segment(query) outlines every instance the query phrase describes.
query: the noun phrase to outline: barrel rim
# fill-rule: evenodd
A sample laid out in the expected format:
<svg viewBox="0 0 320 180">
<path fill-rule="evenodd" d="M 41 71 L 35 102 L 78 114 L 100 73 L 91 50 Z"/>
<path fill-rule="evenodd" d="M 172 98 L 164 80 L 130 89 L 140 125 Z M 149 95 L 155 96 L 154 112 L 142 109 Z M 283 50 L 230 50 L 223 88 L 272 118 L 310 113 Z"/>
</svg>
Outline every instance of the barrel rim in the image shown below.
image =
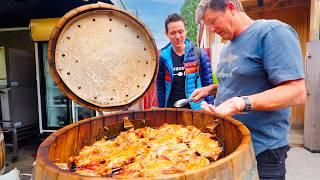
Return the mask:
<svg viewBox="0 0 320 180">
<path fill-rule="evenodd" d="M 154 83 L 156 79 L 158 71 L 159 65 L 158 60 L 155 61 L 156 65 L 155 71 L 153 75 L 152 79 L 145 91 L 138 97 L 130 103 L 122 105 L 107 107 L 101 107 L 91 103 L 81 98 L 71 91 L 68 87 L 63 81 L 57 71 L 55 61 L 55 47 L 56 49 L 58 39 L 64 28 L 72 19 L 85 13 L 96 11 L 102 11 L 111 10 L 116 13 L 119 13 L 126 16 L 142 28 L 145 32 L 151 43 L 153 47 L 155 54 L 155 58 L 158 59 L 159 55 L 156 44 L 151 32 L 143 22 L 135 17 L 134 15 L 127 11 L 121 9 L 109 4 L 98 3 L 94 4 L 90 4 L 81 6 L 70 11 L 61 18 L 53 30 L 50 37 L 48 45 L 48 60 L 49 68 L 53 78 L 57 85 L 60 89 L 66 96 L 80 105 L 93 110 L 100 111 L 112 111 L 121 110 L 127 108 L 141 100 L 144 96 L 150 89 Z"/>
<path fill-rule="evenodd" d="M 239 131 L 242 136 L 242 140 L 240 144 L 235 151 L 231 153 L 227 156 L 212 163 L 208 166 L 197 170 L 187 171 L 187 172 L 168 175 L 165 176 L 166 179 L 190 175 L 200 173 L 219 166 L 226 163 L 230 163 L 232 160 L 237 158 L 237 154 L 242 153 L 248 149 L 246 148 L 252 148 L 252 143 L 250 135 L 250 132 L 246 126 L 242 123 L 229 116 L 225 116 L 215 113 L 211 113 L 202 111 L 204 114 L 211 115 L 229 122 L 237 126 Z M 94 120 L 106 117 L 113 115 L 117 115 L 126 114 L 129 112 L 142 112 L 140 111 L 125 111 L 121 112 L 117 112 L 107 115 L 89 118 L 82 120 L 73 124 L 68 125 L 52 134 L 40 144 L 37 155 L 36 161 L 42 163 L 47 163 L 46 166 L 50 166 L 50 169 L 53 169 L 68 176 L 77 177 L 86 177 L 88 176 L 83 176 L 76 173 L 66 171 L 61 169 L 52 162 L 49 158 L 49 145 L 54 142 L 57 137 L 62 134 L 71 129 Z M 156 111 L 174 112 L 181 109 L 169 108 L 157 108 L 155 109 L 150 109 L 145 111 L 158 112 Z M 105 177 L 88 177 L 88 179 L 110 179 Z M 188 110 L 191 112 L 202 112 L 200 111 Z M 146 179 L 142 177 L 136 179 Z M 151 178 L 158 179 L 153 177 Z M 161 179 L 161 177 L 158 178 Z M 181 110 L 184 111 L 186 110 Z"/>
</svg>

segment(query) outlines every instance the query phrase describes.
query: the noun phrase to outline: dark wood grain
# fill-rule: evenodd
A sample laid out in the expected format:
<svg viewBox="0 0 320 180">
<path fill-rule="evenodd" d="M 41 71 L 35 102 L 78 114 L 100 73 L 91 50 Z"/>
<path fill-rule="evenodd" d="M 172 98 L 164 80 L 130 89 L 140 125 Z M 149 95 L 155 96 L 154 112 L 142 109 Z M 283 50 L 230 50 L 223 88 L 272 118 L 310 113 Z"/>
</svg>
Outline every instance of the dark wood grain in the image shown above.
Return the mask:
<svg viewBox="0 0 320 180">
<path fill-rule="evenodd" d="M 174 108 L 167 108 L 166 111 L 166 116 L 165 114 L 166 118 L 166 123 L 169 124 L 177 124 L 177 116 L 176 109 Z"/>
<path fill-rule="evenodd" d="M 185 126 L 189 126 L 193 124 L 193 121 L 192 110 L 186 109 L 177 109 L 177 123 Z"/>
<path fill-rule="evenodd" d="M 159 127 L 166 123 L 166 113 L 165 109 L 157 109 L 153 112 L 156 114 L 154 118 L 155 118 L 155 123 L 154 127 Z"/>
</svg>

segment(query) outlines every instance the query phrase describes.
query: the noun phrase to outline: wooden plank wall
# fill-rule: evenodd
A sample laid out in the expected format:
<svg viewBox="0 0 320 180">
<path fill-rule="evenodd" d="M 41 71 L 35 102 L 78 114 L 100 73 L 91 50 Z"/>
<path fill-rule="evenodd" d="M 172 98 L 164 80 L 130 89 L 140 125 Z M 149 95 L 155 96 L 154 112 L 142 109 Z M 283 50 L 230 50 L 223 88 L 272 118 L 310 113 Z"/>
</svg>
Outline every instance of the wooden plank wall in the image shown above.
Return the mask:
<svg viewBox="0 0 320 180">
<path fill-rule="evenodd" d="M 318 0 L 311 0 L 310 5 L 310 27 L 309 40 L 319 40 L 320 22 L 320 1 Z"/>
<path fill-rule="evenodd" d="M 265 11 L 247 12 L 247 13 L 251 18 L 256 19 L 277 19 L 286 23 L 292 26 L 297 32 L 299 36 L 303 55 L 303 59 L 305 57 L 306 49 L 306 42 L 309 41 L 310 17 L 310 5 L 302 5 L 304 6 L 300 6 L 288 8 L 282 8 Z M 303 129 L 304 119 L 304 105 L 298 105 L 300 106 L 293 107 L 291 119 L 291 124 L 293 128 Z"/>
</svg>

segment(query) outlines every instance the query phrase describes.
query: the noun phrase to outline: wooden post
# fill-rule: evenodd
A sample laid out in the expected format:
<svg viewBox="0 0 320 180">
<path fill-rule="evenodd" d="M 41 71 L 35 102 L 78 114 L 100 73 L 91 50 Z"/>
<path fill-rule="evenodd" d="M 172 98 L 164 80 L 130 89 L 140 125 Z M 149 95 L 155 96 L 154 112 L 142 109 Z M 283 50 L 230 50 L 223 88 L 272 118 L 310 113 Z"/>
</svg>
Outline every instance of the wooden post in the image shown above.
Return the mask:
<svg viewBox="0 0 320 180">
<path fill-rule="evenodd" d="M 310 15 L 310 28 L 309 41 L 315 40 L 319 40 L 320 22 L 320 1 L 318 0 L 311 0 Z"/>
<path fill-rule="evenodd" d="M 320 96 L 319 92 L 320 78 L 319 80 L 320 72 L 319 68 L 320 66 L 320 40 L 313 40 L 307 44 L 307 49 L 308 53 L 306 60 L 306 66 L 305 70 L 306 78 L 307 92 L 307 96 L 305 105 L 305 112 L 304 135 L 304 142 L 303 140 L 304 147 L 312 152 L 320 152 L 320 120 L 319 104 Z"/>
<path fill-rule="evenodd" d="M 312 152 L 320 152 L 319 129 L 320 131 L 319 120 L 319 114 L 317 110 L 318 100 L 319 98 L 317 94 L 318 85 L 319 83 L 317 79 L 319 72 L 319 59 L 320 55 L 318 49 L 319 42 L 314 40 L 319 40 L 320 24 L 320 0 L 311 0 L 310 7 L 310 25 L 309 40 L 309 44 L 307 48 L 307 53 L 305 65 L 306 82 L 307 90 L 307 96 L 305 106 L 305 112 L 304 131 L 303 144 L 305 148 Z"/>
</svg>

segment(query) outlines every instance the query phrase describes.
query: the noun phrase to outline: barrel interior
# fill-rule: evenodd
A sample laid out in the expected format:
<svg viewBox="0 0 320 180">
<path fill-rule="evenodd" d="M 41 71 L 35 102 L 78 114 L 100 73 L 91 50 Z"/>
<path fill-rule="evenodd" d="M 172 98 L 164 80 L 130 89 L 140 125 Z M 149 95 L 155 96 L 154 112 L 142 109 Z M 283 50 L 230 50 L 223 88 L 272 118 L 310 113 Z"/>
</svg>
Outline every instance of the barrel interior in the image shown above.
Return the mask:
<svg viewBox="0 0 320 180">
<path fill-rule="evenodd" d="M 217 135 L 217 139 L 225 151 L 224 157 L 236 150 L 235 149 L 241 144 L 242 136 L 236 126 L 231 125 L 229 121 L 224 121 L 214 116 L 204 113 L 200 111 L 196 112 L 181 110 L 174 111 L 158 110 L 153 111 L 141 111 L 117 113 L 103 117 L 93 118 L 88 119 L 75 124 L 70 128 L 56 135 L 56 138 L 53 144 L 49 145 L 49 158 L 51 161 L 61 163 L 68 162 L 70 156 L 77 155 L 80 150 L 85 146 L 91 145 L 95 142 L 105 137 L 112 138 L 117 136 L 122 131 L 124 131 L 124 118 L 127 117 L 132 123 L 136 129 L 147 126 L 152 127 L 158 127 L 166 123 L 171 124 L 192 125 L 204 132 L 208 132 L 207 126 L 213 123 L 217 123 L 221 122 L 212 132 Z M 228 139 L 228 141 L 224 140 Z"/>
<path fill-rule="evenodd" d="M 192 125 L 198 128 L 203 132 L 207 132 L 211 131 L 217 135 L 217 139 L 223 147 L 225 157 L 213 163 L 208 167 L 225 168 L 224 173 L 227 177 L 230 172 L 239 171 L 235 174 L 242 174 L 250 169 L 255 158 L 253 153 L 249 130 L 241 123 L 229 117 L 222 117 L 201 111 L 197 111 L 176 109 L 155 109 L 143 111 L 127 111 L 86 119 L 68 126 L 50 135 L 39 147 L 37 158 L 37 168 L 35 172 L 35 176 L 42 177 L 46 176 L 61 177 L 64 175 L 80 176 L 80 175 L 59 169 L 54 163 L 65 163 L 69 161 L 69 157 L 77 155 L 81 148 L 85 146 L 90 145 L 106 136 L 110 138 L 117 136 L 120 132 L 124 130 L 124 118 L 128 118 L 132 123 L 136 129 L 147 126 L 152 127 L 158 127 L 166 123 L 171 124 Z M 234 166 L 233 164 L 243 164 L 235 169 L 225 170 Z M 207 126 L 218 125 L 212 130 Z M 43 170 L 47 170 L 45 174 L 41 174 Z M 51 169 L 48 176 L 48 168 Z M 234 156 L 229 156 L 232 152 Z"/>
</svg>

